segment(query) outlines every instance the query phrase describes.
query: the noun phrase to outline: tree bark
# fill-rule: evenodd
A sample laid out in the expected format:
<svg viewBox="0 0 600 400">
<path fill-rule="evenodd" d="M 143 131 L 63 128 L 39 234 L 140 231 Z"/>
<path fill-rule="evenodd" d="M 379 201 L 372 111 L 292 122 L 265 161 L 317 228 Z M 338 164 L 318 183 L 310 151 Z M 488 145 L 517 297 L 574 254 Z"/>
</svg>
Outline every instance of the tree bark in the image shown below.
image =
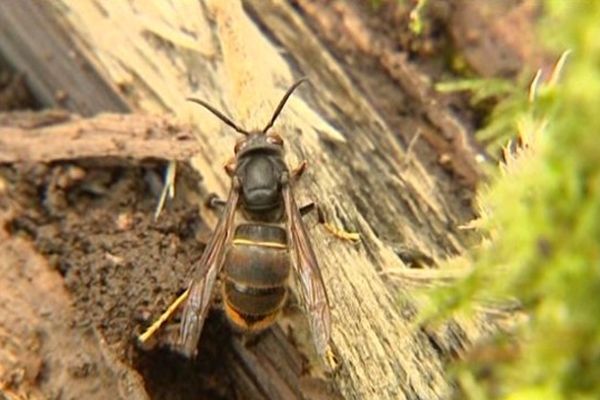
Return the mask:
<svg viewBox="0 0 600 400">
<path fill-rule="evenodd" d="M 413 267 L 402 248 L 423 256 L 431 265 L 463 250 L 467 239 L 459 227 L 471 216 L 450 185 L 459 185 L 438 166 L 421 161 L 420 135 L 439 143 L 437 135 L 457 144 L 451 158 L 454 170 L 471 186 L 476 180 L 475 152 L 466 140 L 468 132 L 441 103 L 428 96 L 435 96 L 419 70 L 400 57 L 393 64 L 402 89 L 411 88 L 402 102 L 416 101 L 407 111 L 417 113 L 396 126 L 390 123 L 364 86 L 329 51 L 292 6 L 282 1 L 249 1 L 245 3 L 218 1 L 126 4 L 121 2 L 62 0 L 52 10 L 44 8 L 44 17 L 59 25 L 102 79 L 102 87 L 113 89 L 116 106 L 125 97 L 129 108 L 138 112 L 172 112 L 177 120 L 194 125 L 198 151 L 192 162 L 208 191 L 224 195 L 230 182 L 221 167 L 231 155 L 236 135 L 211 114 L 184 101 L 190 95 L 202 98 L 228 114 L 247 129 L 265 126 L 281 96 L 297 76 L 307 76 L 312 84 L 300 89 L 290 100 L 274 127 L 285 139 L 290 167 L 306 159 L 310 167 L 297 187 L 299 204 L 315 199 L 324 210 L 328 223 L 361 234 L 359 244 L 336 239 L 318 225 L 308 225 L 333 307 L 332 349 L 337 363 L 332 374 L 325 374 L 345 399 L 433 399 L 450 397 L 451 385 L 444 371 L 444 362 L 490 330 L 493 323 L 483 318 L 454 320 L 440 327 L 424 329 L 413 325 L 422 300 L 412 292 L 411 277 L 404 282 L 401 271 Z M 258 390 L 265 398 L 312 398 L 336 396 L 329 390 L 312 390 L 302 377 L 301 358 L 277 328 L 253 354 L 234 341 L 230 364 L 241 385 L 247 382 L 241 397 Z M 80 111 L 78 99 L 93 96 L 87 89 L 80 95 L 75 78 L 59 85 L 73 102 L 73 111 Z M 55 92 L 57 83 L 47 80 L 32 87 L 38 95 Z M 17 25 L 24 22 L 13 9 L 32 7 L 27 1 L 9 7 Z M 33 73 L 48 66 L 35 57 L 28 62 Z M 306 331 L 301 319 L 292 325 L 301 339 Z M 325 370 L 333 366 L 312 357 L 311 363 Z M 298 344 L 305 352 L 310 352 L 310 339 Z M 14 152 L 10 152 L 0 162 L 15 162 Z M 138 146 L 128 147 L 128 156 L 140 150 Z M 46 96 L 47 105 L 57 105 L 56 99 Z M 162 158 L 179 158 L 166 150 Z M 35 49 L 37 43 L 21 42 Z M 288 372 L 294 377 L 277 378 Z M 92 110 L 103 111 L 102 103 Z M 50 161 L 42 156 L 36 161 Z"/>
</svg>

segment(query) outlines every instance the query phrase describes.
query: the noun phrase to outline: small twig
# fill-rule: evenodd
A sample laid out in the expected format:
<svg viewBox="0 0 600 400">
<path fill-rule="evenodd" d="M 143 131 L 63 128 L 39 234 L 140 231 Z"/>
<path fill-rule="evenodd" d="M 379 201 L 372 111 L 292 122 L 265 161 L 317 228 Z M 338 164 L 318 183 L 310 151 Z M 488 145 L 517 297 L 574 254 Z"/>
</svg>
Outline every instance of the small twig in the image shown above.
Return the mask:
<svg viewBox="0 0 600 400">
<path fill-rule="evenodd" d="M 173 199 L 175 195 L 175 188 L 176 166 L 176 161 L 170 160 L 165 173 L 165 178 L 162 192 L 157 206 L 154 215 L 154 220 L 157 220 L 164 206 L 165 201 L 168 194 L 170 199 Z"/>
</svg>

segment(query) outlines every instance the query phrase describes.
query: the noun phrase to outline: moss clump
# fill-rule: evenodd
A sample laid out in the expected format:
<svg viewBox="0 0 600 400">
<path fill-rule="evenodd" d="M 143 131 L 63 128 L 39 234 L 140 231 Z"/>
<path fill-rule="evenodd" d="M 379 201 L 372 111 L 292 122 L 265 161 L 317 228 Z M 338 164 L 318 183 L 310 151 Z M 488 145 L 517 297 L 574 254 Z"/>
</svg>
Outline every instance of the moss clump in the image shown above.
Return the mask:
<svg viewBox="0 0 600 400">
<path fill-rule="evenodd" d="M 517 298 L 530 318 L 515 331 L 518 348 L 511 356 L 488 367 L 486 379 L 472 370 L 462 369 L 459 375 L 464 391 L 473 398 L 540 399 L 600 399 L 600 112 L 598 105 L 600 92 L 600 1 L 563 1 L 546 1 L 545 15 L 541 25 L 542 39 L 554 49 L 572 50 L 559 83 L 555 76 L 547 77 L 539 87 L 536 99 L 518 121 L 522 147 L 515 153 L 509 153 L 493 184 L 482 190 L 479 199 L 482 218 L 476 223 L 487 239 L 467 256 L 466 264 L 474 269 L 469 278 L 452 288 L 437 292 L 438 303 L 444 311 L 473 306 L 477 300 Z"/>
</svg>

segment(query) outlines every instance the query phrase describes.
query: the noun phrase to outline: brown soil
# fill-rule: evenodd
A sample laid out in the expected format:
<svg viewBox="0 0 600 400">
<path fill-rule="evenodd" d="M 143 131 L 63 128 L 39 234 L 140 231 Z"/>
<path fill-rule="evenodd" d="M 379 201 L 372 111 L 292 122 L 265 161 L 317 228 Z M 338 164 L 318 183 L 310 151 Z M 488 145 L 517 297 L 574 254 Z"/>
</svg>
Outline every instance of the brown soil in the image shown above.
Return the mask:
<svg viewBox="0 0 600 400">
<path fill-rule="evenodd" d="M 153 219 L 164 166 L 159 163 L 140 165 L 110 162 L 106 160 L 83 160 L 77 164 L 56 164 L 48 166 L 7 166 L 0 168 L 0 177 L 8 189 L 9 196 L 3 199 L 3 209 L 9 204 L 18 204 L 17 211 L 5 223 L 10 236 L 28 238 L 61 276 L 74 304 L 71 324 L 83 334 L 97 329 L 118 359 L 134 365 L 146 379 L 152 398 L 196 398 L 202 392 L 209 398 L 232 398 L 226 372 L 218 369 L 223 363 L 206 361 L 218 359 L 219 344 L 227 340 L 228 328 L 220 323 L 208 323 L 205 334 L 213 337 L 203 342 L 212 344 L 210 348 L 201 349 L 201 360 L 182 369 L 183 360 L 166 351 L 139 352 L 132 345 L 134 336 L 164 309 L 189 279 L 190 266 L 201 256 L 202 249 L 197 236 L 204 226 L 197 213 L 197 206 L 183 203 L 170 204 L 155 223 Z M 178 393 L 177 397 L 167 396 L 163 393 Z M 92 368 L 83 363 L 80 369 Z"/>
</svg>

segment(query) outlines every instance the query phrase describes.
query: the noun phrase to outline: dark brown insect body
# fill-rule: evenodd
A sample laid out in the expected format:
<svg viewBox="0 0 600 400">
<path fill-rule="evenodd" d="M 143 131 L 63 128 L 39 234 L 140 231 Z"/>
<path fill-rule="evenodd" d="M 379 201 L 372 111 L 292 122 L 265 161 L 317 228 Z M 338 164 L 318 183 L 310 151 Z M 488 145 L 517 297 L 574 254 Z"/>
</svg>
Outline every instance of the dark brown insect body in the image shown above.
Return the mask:
<svg viewBox="0 0 600 400">
<path fill-rule="evenodd" d="M 222 293 L 225 313 L 234 326 L 244 331 L 257 331 L 267 328 L 274 322 L 286 301 L 290 271 L 297 279 L 300 299 L 308 315 L 315 345 L 320 354 L 326 350 L 330 335 L 330 313 L 326 293 L 317 262 L 299 211 L 293 196 L 292 186 L 302 173 L 304 164 L 290 172 L 284 161 L 283 141 L 279 135 L 266 133 L 273 124 L 291 93 L 303 81 L 299 81 L 289 89 L 281 101 L 268 125 L 262 131 L 246 132 L 218 111 L 201 100 L 190 99 L 204 106 L 245 137 L 235 145 L 235 158 L 225 167 L 232 179 L 232 185 L 219 222 L 196 269 L 196 275 L 190 285 L 182 318 L 178 347 L 183 354 L 191 357 L 195 354 L 203 323 L 211 304 L 212 293 L 219 271 L 223 271 Z"/>
<path fill-rule="evenodd" d="M 285 231 L 275 226 L 243 224 L 238 227 L 225 261 L 225 281 L 222 289 L 225 311 L 228 319 L 239 328 L 250 331 L 262 330 L 270 325 L 275 319 L 278 313 L 285 304 L 287 293 L 287 281 L 289 276 L 290 264 Z M 275 240 L 266 241 L 266 236 L 276 236 Z"/>
<path fill-rule="evenodd" d="M 254 149 L 238 154 L 235 175 L 240 178 L 241 186 L 240 208 L 245 221 L 238 224 L 235 229 L 230 247 L 227 251 L 224 263 L 224 283 L 222 287 L 225 312 L 230 321 L 237 327 L 244 330 L 253 331 L 265 329 L 272 323 L 285 303 L 287 295 L 287 286 L 291 265 L 285 221 L 284 205 L 280 185 L 283 175 L 289 173 L 278 148 L 258 146 Z"/>
</svg>

